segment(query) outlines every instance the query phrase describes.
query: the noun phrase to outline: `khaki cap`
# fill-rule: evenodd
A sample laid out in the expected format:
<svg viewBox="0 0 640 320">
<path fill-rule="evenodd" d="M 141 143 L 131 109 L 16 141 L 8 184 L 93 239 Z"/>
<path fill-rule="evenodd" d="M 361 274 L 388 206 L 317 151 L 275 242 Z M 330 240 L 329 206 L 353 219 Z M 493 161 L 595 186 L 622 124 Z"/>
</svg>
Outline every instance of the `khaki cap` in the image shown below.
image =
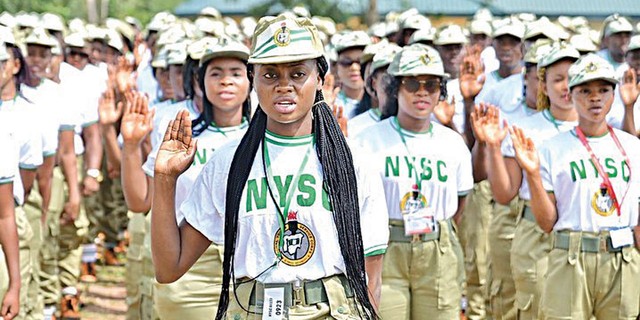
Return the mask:
<svg viewBox="0 0 640 320">
<path fill-rule="evenodd" d="M 390 43 L 379 51 L 379 52 L 374 55 L 371 66 L 370 73 L 372 74 L 379 69 L 386 67 L 391 64 L 395 56 L 398 52 L 402 50 L 402 48 L 396 44 Z"/>
<path fill-rule="evenodd" d="M 185 63 L 187 58 L 187 49 L 188 41 L 185 40 L 180 42 L 172 44 L 166 46 L 168 50 L 167 59 L 167 65 L 180 65 Z"/>
<path fill-rule="evenodd" d="M 69 47 L 84 48 L 86 44 L 85 40 L 83 35 L 79 33 L 74 33 L 64 37 L 64 41 L 68 48 Z"/>
<path fill-rule="evenodd" d="M 41 20 L 41 24 L 44 28 L 48 30 L 52 30 L 62 32 L 65 30 L 65 25 L 62 18 L 60 16 L 50 13 L 46 13 L 42 15 Z"/>
<path fill-rule="evenodd" d="M 0 24 L 7 27 L 12 28 L 14 28 L 16 26 L 17 22 L 15 17 L 8 12 L 6 11 L 5 11 L 0 14 Z"/>
<path fill-rule="evenodd" d="M 240 25 L 243 33 L 246 38 L 248 38 L 252 36 L 255 29 L 257 25 L 257 21 L 252 17 L 246 17 L 241 20 Z"/>
<path fill-rule="evenodd" d="M 201 60 L 205 53 L 206 49 L 219 41 L 219 38 L 211 37 L 207 36 L 192 42 L 188 44 L 186 48 L 187 54 L 191 59 L 196 60 Z"/>
<path fill-rule="evenodd" d="M 313 16 L 315 17 L 311 18 L 311 22 L 315 25 L 318 30 L 323 32 L 330 36 L 332 36 L 337 33 L 337 31 L 336 24 L 334 20 L 328 17 L 317 16 Z"/>
<path fill-rule="evenodd" d="M 154 68 L 167 68 L 168 65 L 167 60 L 168 50 L 166 46 L 162 46 L 164 47 L 159 47 L 159 48 L 150 65 Z"/>
<path fill-rule="evenodd" d="M 385 38 L 378 42 L 374 44 L 374 43 L 368 45 L 364 48 L 363 53 L 359 61 L 363 64 L 371 61 L 376 53 L 380 52 L 381 49 L 389 45 L 389 41 Z"/>
<path fill-rule="evenodd" d="M 413 33 L 409 40 L 409 44 L 418 43 L 425 41 L 426 42 L 433 42 L 436 36 L 436 32 L 437 32 L 435 28 L 431 27 L 432 28 L 423 29 L 419 29 Z"/>
<path fill-rule="evenodd" d="M 463 29 L 459 25 L 451 24 L 453 25 L 442 26 L 438 31 L 435 36 L 434 43 L 436 45 L 463 44 L 468 43 L 468 41 Z"/>
<path fill-rule="evenodd" d="M 5 43 L 7 43 L 15 46 L 16 45 L 16 41 L 15 36 L 11 28 L 4 26 L 0 26 L 0 42 Z"/>
<path fill-rule="evenodd" d="M 216 58 L 225 57 L 236 58 L 246 62 L 249 58 L 250 52 L 249 48 L 240 42 L 234 40 L 229 38 L 222 38 L 216 43 L 211 44 L 206 48 L 203 56 L 200 60 L 200 66 L 204 65 L 211 60 Z"/>
<path fill-rule="evenodd" d="M 293 8 L 292 11 L 295 14 L 299 17 L 311 18 L 311 15 L 308 9 L 304 6 L 298 5 Z"/>
<path fill-rule="evenodd" d="M 24 43 L 34 45 L 40 45 L 50 47 L 54 47 L 59 42 L 55 38 L 50 35 L 44 28 L 40 27 L 32 30 L 29 35 L 25 38 Z"/>
<path fill-rule="evenodd" d="M 538 64 L 539 68 L 547 67 L 563 59 L 568 58 L 576 60 L 580 58 L 580 54 L 578 50 L 568 43 L 564 41 L 554 42 L 550 51 L 540 57 Z"/>
<path fill-rule="evenodd" d="M 431 26 L 431 21 L 426 17 L 422 15 L 418 14 L 416 14 L 408 17 L 402 21 L 401 26 L 402 29 L 414 29 L 416 30 L 426 28 L 430 28 Z"/>
<path fill-rule="evenodd" d="M 628 32 L 633 32 L 633 26 L 627 18 L 623 17 L 616 13 L 607 17 L 604 21 L 602 32 L 602 36 L 607 37 L 615 33 Z"/>
<path fill-rule="evenodd" d="M 252 38 L 252 45 L 251 52 L 248 62 L 254 64 L 261 64 L 284 63 L 299 61 L 318 58 L 324 55 L 323 45 L 316 28 L 310 20 L 306 18 L 292 18 L 287 15 L 282 14 L 276 17 L 270 16 L 261 18 L 258 22 L 256 29 Z"/>
<path fill-rule="evenodd" d="M 495 38 L 506 35 L 510 35 L 520 39 L 523 39 L 525 32 L 525 26 L 520 20 L 513 18 L 507 18 L 500 21 L 496 22 L 492 38 Z"/>
<path fill-rule="evenodd" d="M 639 50 L 640 48 L 640 34 L 632 37 L 631 37 L 627 52 L 630 51 L 635 50 Z"/>
<path fill-rule="evenodd" d="M 469 32 L 472 34 L 484 34 L 488 36 L 489 37 L 491 37 L 493 32 L 490 22 L 483 20 L 475 20 L 470 23 L 469 28 Z"/>
<path fill-rule="evenodd" d="M 610 63 L 593 53 L 589 53 L 576 61 L 568 70 L 569 84 L 570 89 L 578 85 L 595 80 L 603 80 L 616 85 L 618 82 L 614 68 Z"/>
<path fill-rule="evenodd" d="M 529 63 L 538 64 L 541 57 L 545 54 L 551 51 L 552 45 L 553 42 L 549 39 L 538 39 L 529 49 L 526 53 L 524 57 L 524 62 Z"/>
<path fill-rule="evenodd" d="M 393 76 L 405 76 L 432 75 L 447 78 L 450 76 L 444 72 L 444 66 L 441 58 L 437 51 L 432 47 L 420 44 L 411 44 L 413 45 L 406 46 L 399 52 L 395 56 L 387 70 L 388 73 Z"/>
<path fill-rule="evenodd" d="M 86 27 L 87 35 L 87 39 L 92 40 L 90 41 L 97 40 L 106 40 L 108 31 L 105 29 L 96 26 L 91 24 L 87 24 Z"/>
<path fill-rule="evenodd" d="M 36 15 L 23 12 L 21 12 L 16 15 L 16 25 L 20 27 L 32 28 L 36 28 L 38 26 L 39 22 L 39 17 Z"/>
<path fill-rule="evenodd" d="M 576 34 L 571 37 L 569 41 L 573 47 L 575 47 L 578 51 L 583 52 L 594 52 L 598 50 L 598 48 L 588 35 L 584 34 Z"/>
<path fill-rule="evenodd" d="M 156 43 L 157 46 L 163 46 L 176 43 L 181 41 L 186 38 L 186 33 L 183 29 L 179 24 L 175 24 L 159 34 L 158 39 Z"/>
<path fill-rule="evenodd" d="M 212 17 L 217 19 L 221 19 L 222 17 L 220 11 L 213 7 L 209 6 L 202 9 L 201 8 L 200 15 L 203 16 L 207 16 Z"/>
<path fill-rule="evenodd" d="M 371 44 L 371 39 L 367 33 L 363 31 L 352 31 L 341 36 L 339 40 L 336 44 L 336 50 L 339 54 L 344 51 L 350 48 L 359 47 L 365 47 Z"/>
<path fill-rule="evenodd" d="M 526 40 L 541 35 L 554 41 L 559 40 L 561 35 L 563 32 L 546 17 L 541 17 L 541 18 L 533 22 L 527 24 L 525 33 L 524 40 Z"/>
<path fill-rule="evenodd" d="M 482 8 L 477 10 L 473 17 L 474 22 L 475 21 L 485 21 L 489 22 L 493 20 L 494 19 L 493 15 L 489 9 L 485 8 Z"/>
<path fill-rule="evenodd" d="M 123 53 L 124 45 L 120 33 L 119 33 L 114 30 L 108 30 L 106 39 L 107 43 L 108 46 L 116 50 L 121 53 Z"/>
</svg>

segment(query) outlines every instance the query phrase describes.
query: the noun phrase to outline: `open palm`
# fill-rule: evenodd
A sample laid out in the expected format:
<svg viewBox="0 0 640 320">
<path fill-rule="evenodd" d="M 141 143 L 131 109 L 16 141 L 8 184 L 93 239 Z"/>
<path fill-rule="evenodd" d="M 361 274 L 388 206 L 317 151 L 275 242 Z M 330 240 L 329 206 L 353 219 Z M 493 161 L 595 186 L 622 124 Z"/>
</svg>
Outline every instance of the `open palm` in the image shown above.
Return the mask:
<svg viewBox="0 0 640 320">
<path fill-rule="evenodd" d="M 503 122 L 504 126 L 501 126 L 500 119 L 500 115 L 499 111 L 497 107 L 486 103 L 485 108 L 486 112 L 482 115 L 483 121 L 481 121 L 483 129 L 485 136 L 485 142 L 489 145 L 496 146 L 500 146 L 507 134 L 506 121 Z"/>
<path fill-rule="evenodd" d="M 637 83 L 636 73 L 634 69 L 629 68 L 624 74 L 620 88 L 620 95 L 623 102 L 625 106 L 633 106 L 638 98 L 640 94 L 640 84 Z"/>
<path fill-rule="evenodd" d="M 125 143 L 139 145 L 142 141 L 153 129 L 153 123 L 152 123 L 155 112 L 155 110 L 149 111 L 148 104 L 148 99 L 145 95 L 138 92 L 129 92 L 126 94 L 127 100 L 127 106 L 122 118 L 121 127 L 121 133 Z"/>
<path fill-rule="evenodd" d="M 445 100 L 439 102 L 434 109 L 434 113 L 437 119 L 441 124 L 445 125 L 449 125 L 452 123 L 455 112 L 455 98 L 453 96 L 451 104 Z"/>
<path fill-rule="evenodd" d="M 155 175 L 163 175 L 173 177 L 177 177 L 189 168 L 193 161 L 196 149 L 196 140 L 192 138 L 192 127 L 188 111 L 182 110 L 177 114 L 175 119 L 170 121 L 161 144 L 156 158 L 155 169 Z"/>
<path fill-rule="evenodd" d="M 465 49 L 465 54 L 460 65 L 460 72 L 459 83 L 462 96 L 466 99 L 474 99 L 482 89 L 484 84 L 484 69 L 480 55 L 481 52 L 479 48 L 475 46 L 470 46 Z"/>
<path fill-rule="evenodd" d="M 123 103 L 121 102 L 116 103 L 115 101 L 114 92 L 112 88 L 108 88 L 103 94 L 99 101 L 99 120 L 100 124 L 107 125 L 111 125 L 117 122 L 122 114 L 123 110 Z"/>
<path fill-rule="evenodd" d="M 540 163 L 538 154 L 535 145 L 532 140 L 525 135 L 522 129 L 514 126 L 510 126 L 509 129 L 515 152 L 516 159 L 521 168 L 529 175 L 538 171 L 540 167 Z"/>
</svg>

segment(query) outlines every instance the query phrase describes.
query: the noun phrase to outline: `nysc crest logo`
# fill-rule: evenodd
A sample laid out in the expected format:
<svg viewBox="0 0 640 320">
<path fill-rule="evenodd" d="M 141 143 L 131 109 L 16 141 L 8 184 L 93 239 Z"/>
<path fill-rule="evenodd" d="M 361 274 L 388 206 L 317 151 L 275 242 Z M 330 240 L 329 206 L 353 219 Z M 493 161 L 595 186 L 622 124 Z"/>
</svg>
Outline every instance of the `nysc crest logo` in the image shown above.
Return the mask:
<svg viewBox="0 0 640 320">
<path fill-rule="evenodd" d="M 315 252 L 316 244 L 315 236 L 307 226 L 297 221 L 297 211 L 289 211 L 284 230 L 284 235 L 282 244 L 282 248 L 280 248 L 281 229 L 279 228 L 274 237 L 274 251 L 277 257 L 281 255 L 281 261 L 289 266 L 299 266 L 308 262 Z"/>
<path fill-rule="evenodd" d="M 601 216 L 606 217 L 610 216 L 614 211 L 614 202 L 610 195 L 606 186 L 601 186 L 599 190 L 594 193 L 591 203 L 592 207 L 597 214 Z"/>
<path fill-rule="evenodd" d="M 278 46 L 282 47 L 287 46 L 290 42 L 291 38 L 290 29 L 286 27 L 286 22 L 282 22 L 281 27 L 274 35 L 274 41 Z"/>
</svg>

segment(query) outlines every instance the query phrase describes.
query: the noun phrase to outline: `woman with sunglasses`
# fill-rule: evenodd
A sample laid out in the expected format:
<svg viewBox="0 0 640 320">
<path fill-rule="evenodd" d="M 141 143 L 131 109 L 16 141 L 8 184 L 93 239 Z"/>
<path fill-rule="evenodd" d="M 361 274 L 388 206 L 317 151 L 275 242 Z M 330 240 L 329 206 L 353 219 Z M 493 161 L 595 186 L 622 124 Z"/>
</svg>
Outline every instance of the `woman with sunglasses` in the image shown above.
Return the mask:
<svg viewBox="0 0 640 320">
<path fill-rule="evenodd" d="M 637 284 L 640 280 L 640 236 L 638 199 L 640 195 L 639 179 L 636 173 L 640 168 L 640 143 L 637 138 L 607 124 L 606 117 L 614 101 L 614 91 L 618 80 L 613 67 L 605 60 L 593 54 L 587 54 L 571 65 L 568 71 L 570 97 L 578 114 L 578 127 L 559 134 L 544 142 L 538 151 L 532 140 L 519 128 L 510 128 L 516 159 L 525 173 L 531 196 L 531 212 L 540 228 L 552 238 L 553 247 L 547 257 L 548 266 L 542 291 L 539 319 L 636 319 L 640 313 L 640 288 Z"/>
<path fill-rule="evenodd" d="M 186 66 L 195 73 L 187 72 L 185 82 L 189 87 L 185 89 L 195 103 L 201 105 L 203 112 L 193 120 L 188 110 L 178 111 L 178 116 L 192 120 L 194 135 L 200 146 L 189 169 L 177 179 L 175 187 L 175 203 L 177 208 L 184 201 L 197 176 L 216 150 L 228 142 L 242 137 L 246 131 L 250 114 L 250 102 L 249 98 L 250 84 L 246 69 L 246 62 L 250 52 L 243 44 L 223 38 L 216 43 L 206 39 L 198 43 L 200 55 L 194 50 Z M 216 313 L 222 274 L 222 249 L 220 245 L 212 244 L 185 274 L 182 278 L 171 284 L 155 284 L 154 301 L 157 311 L 164 319 L 199 319 L 209 317 Z M 126 113 L 122 125 L 125 144 L 125 158 L 123 165 L 128 200 L 138 196 L 137 202 L 145 203 L 141 193 L 132 193 L 132 189 L 137 192 L 147 191 L 146 198 L 153 198 L 153 183 L 154 175 L 144 174 L 149 171 L 153 174 L 154 162 L 149 163 L 149 159 L 155 159 L 161 147 L 157 145 L 142 169 L 140 154 L 133 154 L 132 150 L 140 150 L 139 144 L 147 133 L 152 116 L 147 110 L 145 99 L 139 96 L 137 100 L 142 103 Z M 174 221 L 181 223 L 185 218 L 177 214 Z M 150 209 L 137 207 L 134 210 L 144 212 Z M 138 164 L 137 170 L 130 170 L 133 164 Z M 163 119 L 159 119 L 159 123 L 166 123 Z M 168 122 L 164 127 L 171 126 Z M 132 161 L 135 156 L 136 162 Z"/>
<path fill-rule="evenodd" d="M 546 272 L 546 258 L 551 246 L 551 240 L 548 235 L 538 228 L 531 210 L 531 197 L 526 180 L 526 174 L 516 160 L 511 140 L 506 138 L 507 128 L 501 126 L 500 113 L 496 107 L 489 106 L 487 110 L 476 110 L 472 117 L 476 130 L 480 132 L 485 150 L 488 177 L 495 200 L 500 204 L 507 205 L 518 196 L 524 203 L 524 207 L 520 205 L 514 214 L 510 214 L 509 218 L 516 227 L 511 247 L 511 264 L 516 292 L 515 306 L 521 319 L 537 319 L 544 276 Z M 516 125 L 533 138 L 538 145 L 560 133 L 573 129 L 577 123 L 578 115 L 570 100 L 568 82 L 568 69 L 580 56 L 579 52 L 569 44 L 562 42 L 555 42 L 546 53 L 541 55 L 537 65 L 539 78 L 537 103 L 539 112 L 531 116 L 519 118 Z"/>
<path fill-rule="evenodd" d="M 336 51 L 338 55 L 337 68 L 337 75 L 338 81 L 341 85 L 340 91 L 336 97 L 335 104 L 343 108 L 343 113 L 347 119 L 351 119 L 357 115 L 358 106 L 364 95 L 365 91 L 363 76 L 361 72 L 361 59 L 365 47 L 371 43 L 369 36 L 364 31 L 352 31 L 342 36 L 339 40 L 336 46 Z"/>
<path fill-rule="evenodd" d="M 446 98 L 446 77 L 441 58 L 435 49 L 421 44 L 415 44 L 405 47 L 396 55 L 388 69 L 388 73 L 394 77 L 389 90 L 389 99 L 383 113 L 383 120 L 355 138 L 354 143 L 363 146 L 364 150 L 382 176 L 389 215 L 390 242 L 386 254 L 382 278 L 382 293 L 380 311 L 382 318 L 395 319 L 454 319 L 460 315 L 461 287 L 459 281 L 463 264 L 460 245 L 453 227 L 463 211 L 466 195 L 473 186 L 471 167 L 471 155 L 462 138 L 457 132 L 431 121 L 431 115 L 436 105 Z"/>
<path fill-rule="evenodd" d="M 171 282 L 181 277 L 212 242 L 224 245 L 222 291 L 217 318 L 243 319 L 296 317 L 303 316 L 308 319 L 347 318 L 374 318 L 382 259 L 387 240 L 386 216 L 379 178 L 354 162 L 344 137 L 328 105 L 322 101 L 322 81 L 328 69 L 318 32 L 309 19 L 283 14 L 277 17 L 264 17 L 259 22 L 253 37 L 250 70 L 260 104 L 246 134 L 241 141 L 231 142 L 217 151 L 205 166 L 178 211 L 186 220 L 178 226 L 175 217 L 176 179 L 190 166 L 197 151 L 190 124 L 183 111 L 172 123 L 166 132 L 155 166 L 152 230 L 152 248 L 158 282 Z M 234 284 L 234 293 L 230 296 L 231 280 Z M 366 220 L 367 228 L 360 227 Z"/>
</svg>

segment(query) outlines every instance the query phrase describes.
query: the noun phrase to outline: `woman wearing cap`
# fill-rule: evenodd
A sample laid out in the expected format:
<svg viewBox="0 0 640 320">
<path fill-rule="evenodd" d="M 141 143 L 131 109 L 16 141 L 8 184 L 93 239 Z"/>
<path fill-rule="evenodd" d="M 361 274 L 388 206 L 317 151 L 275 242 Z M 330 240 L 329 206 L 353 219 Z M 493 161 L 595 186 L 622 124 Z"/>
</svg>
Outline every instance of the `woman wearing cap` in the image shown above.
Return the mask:
<svg viewBox="0 0 640 320">
<path fill-rule="evenodd" d="M 463 261 L 459 241 L 453 229 L 455 219 L 459 219 L 463 209 L 466 195 L 473 186 L 471 167 L 471 155 L 462 138 L 458 133 L 431 120 L 431 115 L 436 105 L 446 97 L 446 77 L 441 58 L 435 49 L 419 44 L 404 47 L 396 56 L 387 70 L 394 78 L 388 92 L 390 97 L 384 109 L 383 120 L 356 137 L 354 143 L 361 145 L 368 152 L 378 172 L 382 175 L 389 215 L 390 241 L 386 255 L 382 278 L 381 317 L 389 319 L 452 319 L 459 317 L 461 294 L 460 279 Z"/>
<path fill-rule="evenodd" d="M 196 143 L 191 137 L 191 127 L 184 113 L 177 117 L 166 133 L 156 161 L 152 225 L 152 248 L 158 282 L 173 282 L 183 275 L 212 242 L 225 245 L 222 292 L 217 318 L 276 318 L 305 316 L 309 319 L 356 317 L 374 318 L 376 300 L 370 300 L 369 295 L 377 297 L 382 257 L 387 241 L 386 214 L 378 175 L 367 175 L 364 167 L 354 166 L 349 149 L 332 113 L 322 99 L 322 81 L 328 68 L 317 31 L 309 19 L 283 15 L 260 19 L 254 35 L 249 61 L 260 105 L 244 138 L 228 144 L 216 152 L 204 168 L 178 212 L 185 217 L 185 223 L 175 224 L 175 180 L 191 163 L 196 153 Z M 235 286 L 233 295 L 229 297 L 229 286 L 232 280 Z M 367 221 L 368 229 L 361 228 L 361 221 Z M 365 270 L 369 280 L 367 289 Z"/>
<path fill-rule="evenodd" d="M 343 108 L 345 116 L 350 119 L 356 116 L 356 110 L 365 93 L 363 76 L 361 73 L 361 58 L 365 47 L 372 42 L 369 37 L 364 31 L 353 31 L 342 36 L 336 46 L 336 51 L 338 55 L 337 66 L 337 74 L 338 82 L 341 83 L 341 89 L 336 98 L 335 104 Z"/>
<path fill-rule="evenodd" d="M 483 137 L 482 142 L 486 147 L 485 153 L 488 177 L 495 200 L 500 204 L 507 205 L 517 196 L 525 202 L 525 207 L 518 206 L 515 215 L 510 215 L 516 222 L 515 234 L 511 248 L 511 265 L 516 291 L 515 305 L 519 319 L 538 319 L 538 308 L 542 291 L 543 277 L 546 272 L 546 258 L 552 244 L 549 236 L 537 227 L 530 205 L 531 197 L 523 170 L 516 161 L 513 146 L 509 139 L 505 140 L 507 128 L 501 127 L 499 110 L 491 105 L 486 110 L 476 110 L 472 118 L 478 136 Z M 578 115 L 569 97 L 568 78 L 568 69 L 580 56 L 576 49 L 565 43 L 558 42 L 553 45 L 550 51 L 541 57 L 538 64 L 539 81 L 538 96 L 538 107 L 541 111 L 529 117 L 521 118 L 516 125 L 527 134 L 533 137 L 538 145 L 556 135 L 573 129 L 577 123 Z"/>
<path fill-rule="evenodd" d="M 552 237 L 553 247 L 548 256 L 548 266 L 541 297 L 541 319 L 635 319 L 640 312 L 640 269 L 638 213 L 639 179 L 635 173 L 640 167 L 640 143 L 637 138 L 609 126 L 606 121 L 606 115 L 612 105 L 617 82 L 614 68 L 602 58 L 589 53 L 570 66 L 568 73 L 570 96 L 578 115 L 578 127 L 557 135 L 543 143 L 538 153 L 532 140 L 526 137 L 522 129 L 514 128 L 510 130 L 518 164 L 524 169 L 531 196 L 531 211 L 541 229 Z"/>
<path fill-rule="evenodd" d="M 246 131 L 250 114 L 250 102 L 249 98 L 250 82 L 247 73 L 246 62 L 250 52 L 244 45 L 224 39 L 218 44 L 208 44 L 203 48 L 204 54 L 199 61 L 199 71 L 187 82 L 193 85 L 188 91 L 202 108 L 203 112 L 193 120 L 194 135 L 197 139 L 200 147 L 190 167 L 177 181 L 175 187 L 175 202 L 177 207 L 184 201 L 196 178 L 213 153 L 228 141 L 241 138 Z M 216 312 L 222 274 L 222 247 L 213 243 L 181 279 L 174 283 L 166 285 L 156 285 L 154 299 L 159 314 L 162 318 L 173 319 L 199 319 L 209 317 Z M 131 209 L 140 212 L 148 212 L 153 192 L 152 174 L 145 177 L 145 172 L 153 172 L 153 161 L 149 169 L 141 170 L 141 155 L 131 151 L 140 149 L 139 145 L 148 131 L 152 115 L 147 112 L 143 98 L 138 98 L 143 104 L 126 113 L 122 125 L 125 144 L 125 158 L 123 162 L 123 175 L 126 180 L 125 188 L 128 201 L 136 206 Z M 189 119 L 189 111 L 183 110 L 178 113 L 178 117 Z M 176 221 L 181 222 L 185 218 L 177 216 Z M 159 151 L 154 149 L 153 154 Z M 134 120 L 137 115 L 139 120 Z"/>
</svg>

